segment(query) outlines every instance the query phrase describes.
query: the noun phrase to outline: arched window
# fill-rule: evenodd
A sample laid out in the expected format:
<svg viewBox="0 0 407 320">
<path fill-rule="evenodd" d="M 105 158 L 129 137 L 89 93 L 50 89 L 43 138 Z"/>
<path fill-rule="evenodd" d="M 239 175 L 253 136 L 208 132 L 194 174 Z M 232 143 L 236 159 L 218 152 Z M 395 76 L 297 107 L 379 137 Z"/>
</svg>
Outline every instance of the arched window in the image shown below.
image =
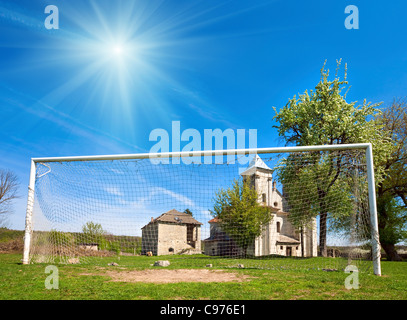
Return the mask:
<svg viewBox="0 0 407 320">
<path fill-rule="evenodd" d="M 280 233 L 280 229 L 281 225 L 280 222 L 277 222 L 276 226 L 277 224 L 277 232 Z"/>
<path fill-rule="evenodd" d="M 263 193 L 262 196 L 262 202 L 265 203 L 267 202 L 266 193 Z"/>
</svg>

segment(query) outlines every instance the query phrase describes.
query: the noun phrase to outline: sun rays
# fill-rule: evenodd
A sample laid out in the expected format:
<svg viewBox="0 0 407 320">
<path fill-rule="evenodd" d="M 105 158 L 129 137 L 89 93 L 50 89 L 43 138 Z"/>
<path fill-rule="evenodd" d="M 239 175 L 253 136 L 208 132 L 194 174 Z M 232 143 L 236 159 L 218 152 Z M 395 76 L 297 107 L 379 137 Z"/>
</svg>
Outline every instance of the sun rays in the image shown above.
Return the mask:
<svg viewBox="0 0 407 320">
<path fill-rule="evenodd" d="M 208 63 L 212 58 L 208 58 L 209 43 L 218 36 L 225 40 L 225 34 L 202 32 L 214 24 L 218 24 L 252 9 L 238 7 L 229 1 L 208 3 L 204 2 L 132 1 L 91 1 L 87 2 L 64 3 L 59 6 L 60 29 L 52 31 L 37 29 L 35 35 L 40 41 L 23 43 L 30 52 L 29 59 L 19 67 L 20 74 L 29 74 L 27 81 L 31 84 L 29 93 L 37 100 L 96 128 L 134 144 L 138 144 L 142 133 L 165 123 L 169 123 L 182 113 L 195 113 L 198 117 L 201 113 L 216 108 L 201 91 L 198 82 L 193 83 L 189 80 L 199 76 L 195 70 L 202 69 L 201 62 Z M 18 8 L 14 10 L 16 17 L 13 21 L 27 21 L 26 17 L 18 18 Z M 189 106 L 200 106 L 206 109 L 199 112 Z M 39 20 L 30 22 L 40 26 L 44 24 Z M 40 91 L 34 92 L 36 86 Z"/>
</svg>

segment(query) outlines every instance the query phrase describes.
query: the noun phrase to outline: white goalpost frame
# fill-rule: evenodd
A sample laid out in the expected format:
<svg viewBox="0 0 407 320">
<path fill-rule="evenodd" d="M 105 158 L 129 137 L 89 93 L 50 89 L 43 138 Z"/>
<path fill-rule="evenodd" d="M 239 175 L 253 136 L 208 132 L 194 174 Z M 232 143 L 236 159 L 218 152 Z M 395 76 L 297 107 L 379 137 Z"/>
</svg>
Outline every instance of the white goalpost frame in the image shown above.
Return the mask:
<svg viewBox="0 0 407 320">
<path fill-rule="evenodd" d="M 24 249 L 22 263 L 29 264 L 29 259 L 32 229 L 32 218 L 34 203 L 34 198 L 36 174 L 36 164 L 43 162 L 58 162 L 81 161 L 113 160 L 171 158 L 209 156 L 245 155 L 252 154 L 279 153 L 313 151 L 346 150 L 355 149 L 360 149 L 365 150 L 366 159 L 369 199 L 370 221 L 372 229 L 372 236 L 371 236 L 373 260 L 373 270 L 375 275 L 381 276 L 380 249 L 376 201 L 375 186 L 374 169 L 372 147 L 371 143 L 362 143 L 358 144 L 324 145 L 309 146 L 287 147 L 258 148 L 244 149 L 214 150 L 191 151 L 183 152 L 148 153 L 113 155 L 80 156 L 62 157 L 32 158 L 31 163 L 27 205 L 24 242 Z"/>
</svg>

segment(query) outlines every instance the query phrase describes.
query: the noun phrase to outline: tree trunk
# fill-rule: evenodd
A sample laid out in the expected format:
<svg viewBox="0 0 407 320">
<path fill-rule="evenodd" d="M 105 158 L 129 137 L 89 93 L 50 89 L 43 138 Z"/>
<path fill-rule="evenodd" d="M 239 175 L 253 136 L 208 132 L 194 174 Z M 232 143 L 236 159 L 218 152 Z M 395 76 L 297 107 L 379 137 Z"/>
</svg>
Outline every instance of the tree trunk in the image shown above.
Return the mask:
<svg viewBox="0 0 407 320">
<path fill-rule="evenodd" d="M 320 254 L 322 257 L 326 257 L 327 255 L 326 236 L 327 238 L 327 213 L 325 212 L 321 212 L 320 215 L 320 235 L 319 239 L 320 243 Z"/>
<path fill-rule="evenodd" d="M 402 259 L 398 254 L 395 248 L 395 245 L 393 244 L 381 243 L 381 245 L 385 252 L 386 252 L 387 260 L 392 261 L 402 261 Z"/>
<path fill-rule="evenodd" d="M 328 214 L 326 210 L 325 202 L 325 198 L 327 194 L 325 191 L 318 187 L 319 206 L 320 214 L 320 230 L 319 239 L 320 255 L 323 257 L 327 257 L 327 247 L 326 243 L 327 237 L 327 216 Z"/>
</svg>

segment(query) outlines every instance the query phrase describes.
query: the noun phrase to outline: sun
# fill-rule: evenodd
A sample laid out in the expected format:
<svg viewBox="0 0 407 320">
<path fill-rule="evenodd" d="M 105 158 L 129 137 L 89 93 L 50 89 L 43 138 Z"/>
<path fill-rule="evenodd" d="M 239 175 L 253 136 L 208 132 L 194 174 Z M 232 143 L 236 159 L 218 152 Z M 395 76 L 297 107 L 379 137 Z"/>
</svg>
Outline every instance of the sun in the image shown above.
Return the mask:
<svg viewBox="0 0 407 320">
<path fill-rule="evenodd" d="M 122 55 L 124 50 L 122 49 L 124 49 L 123 46 L 119 45 L 114 45 L 116 46 L 113 46 L 112 50 L 113 54 L 117 55 L 118 56 Z"/>
</svg>

